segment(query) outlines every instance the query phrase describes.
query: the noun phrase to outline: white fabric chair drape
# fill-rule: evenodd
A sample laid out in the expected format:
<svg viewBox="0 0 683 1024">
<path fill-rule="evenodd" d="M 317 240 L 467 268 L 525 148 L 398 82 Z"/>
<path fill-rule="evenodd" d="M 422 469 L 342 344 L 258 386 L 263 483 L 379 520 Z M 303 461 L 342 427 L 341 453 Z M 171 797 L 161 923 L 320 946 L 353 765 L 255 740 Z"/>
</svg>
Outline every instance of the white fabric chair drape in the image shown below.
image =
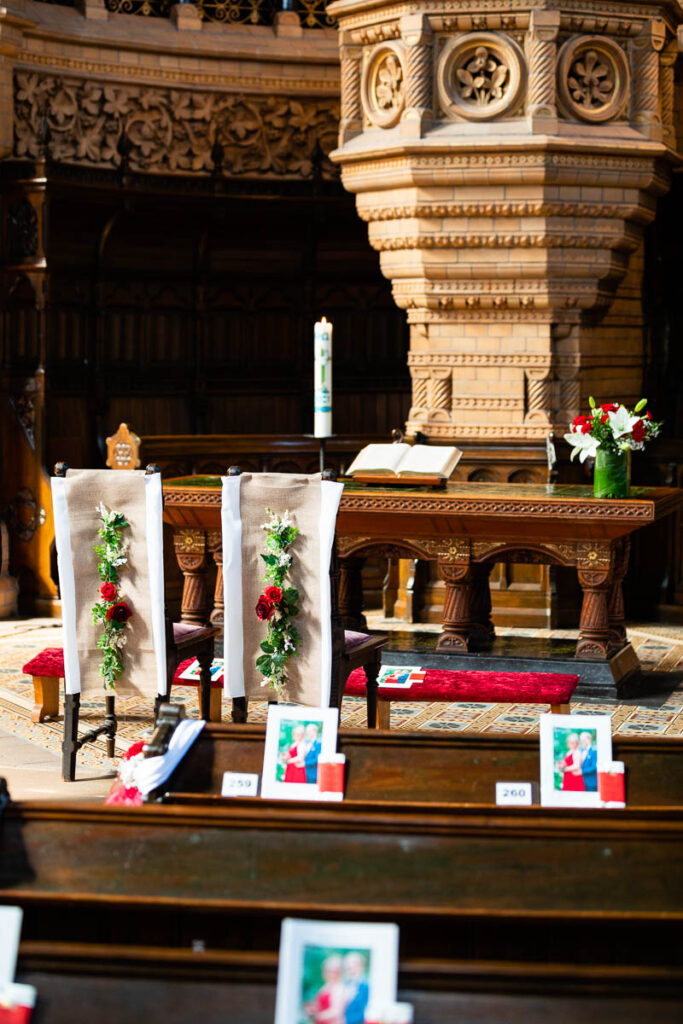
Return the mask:
<svg viewBox="0 0 683 1024">
<path fill-rule="evenodd" d="M 87 693 L 100 694 L 104 692 L 99 670 L 101 652 L 95 647 L 103 629 L 90 621 L 90 609 L 99 599 L 99 580 L 94 546 L 99 540 L 97 533 L 100 523 L 97 507 L 101 501 L 108 510 L 123 511 L 131 525 L 124 533 L 129 545 L 128 562 L 121 570 L 121 590 L 134 612 L 126 627 L 127 644 L 124 650 L 124 671 L 116 686 L 116 692 L 149 696 L 166 693 L 166 653 L 163 554 L 163 507 L 161 475 L 142 471 L 114 472 L 107 470 L 68 470 L 66 477 L 52 477 L 52 490 L 64 636 L 65 689 L 68 694 Z"/>
<path fill-rule="evenodd" d="M 281 516 L 287 510 L 301 533 L 292 546 L 291 585 L 298 589 L 300 614 L 294 622 L 302 637 L 301 651 L 287 665 L 288 683 L 286 699 L 309 706 L 329 707 L 332 661 L 331 601 L 329 575 L 337 513 L 343 489 L 343 484 L 321 480 L 320 474 L 309 476 L 293 474 L 246 474 L 222 477 L 222 534 L 223 546 L 225 693 L 229 696 L 267 698 L 269 693 L 255 664 L 267 628 L 256 617 L 254 609 L 258 595 L 264 588 L 264 565 L 259 556 L 265 549 L 266 534 L 261 525 L 267 518 L 267 509 Z"/>
</svg>

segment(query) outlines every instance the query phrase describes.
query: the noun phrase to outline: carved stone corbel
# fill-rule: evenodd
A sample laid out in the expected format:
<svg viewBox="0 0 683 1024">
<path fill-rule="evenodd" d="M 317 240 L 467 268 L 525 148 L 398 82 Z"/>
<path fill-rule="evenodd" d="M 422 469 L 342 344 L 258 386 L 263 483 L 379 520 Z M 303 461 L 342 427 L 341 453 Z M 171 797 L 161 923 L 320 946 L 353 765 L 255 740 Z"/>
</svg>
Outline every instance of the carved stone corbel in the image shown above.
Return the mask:
<svg viewBox="0 0 683 1024">
<path fill-rule="evenodd" d="M 526 37 L 525 46 L 528 69 L 528 80 L 526 104 L 526 112 L 529 131 L 535 134 L 551 134 L 557 132 L 556 74 L 557 62 L 557 39 L 560 26 L 560 11 L 550 11 L 532 10 L 530 18 L 529 30 Z"/>
<path fill-rule="evenodd" d="M 527 406 L 524 423 L 536 425 L 541 424 L 550 426 L 552 422 L 551 400 L 552 396 L 552 375 L 549 368 L 527 369 L 525 373 L 526 378 Z"/>
<path fill-rule="evenodd" d="M 662 19 L 654 19 L 646 23 L 640 34 L 631 42 L 632 50 L 632 125 L 639 131 L 653 141 L 661 141 L 663 136 L 660 96 L 659 76 L 660 52 L 663 48 L 666 37 L 666 26 Z"/>
<path fill-rule="evenodd" d="M 340 48 L 341 64 L 341 112 L 339 130 L 339 145 L 342 146 L 352 138 L 361 133 L 362 125 L 361 78 L 362 64 L 362 47 L 342 43 Z"/>
<path fill-rule="evenodd" d="M 660 87 L 663 142 L 672 149 L 676 149 L 676 137 L 674 111 L 675 76 L 674 68 L 678 55 L 678 44 L 676 38 L 662 50 L 660 58 Z"/>
<path fill-rule="evenodd" d="M 406 48 L 406 98 L 400 124 L 400 135 L 409 138 L 420 138 L 431 123 L 433 106 L 432 89 L 432 31 L 427 17 L 422 14 L 412 14 L 401 17 L 400 24 L 401 35 Z"/>
</svg>

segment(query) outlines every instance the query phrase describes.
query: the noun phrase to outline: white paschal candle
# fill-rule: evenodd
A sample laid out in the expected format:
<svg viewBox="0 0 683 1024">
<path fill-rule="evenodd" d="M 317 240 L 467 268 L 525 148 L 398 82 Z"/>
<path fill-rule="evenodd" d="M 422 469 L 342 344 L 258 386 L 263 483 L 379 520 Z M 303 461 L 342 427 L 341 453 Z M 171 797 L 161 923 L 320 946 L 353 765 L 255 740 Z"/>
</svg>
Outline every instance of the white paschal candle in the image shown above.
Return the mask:
<svg viewBox="0 0 683 1024">
<path fill-rule="evenodd" d="M 323 317 L 321 321 L 315 322 L 314 337 L 315 360 L 314 365 L 314 436 L 320 438 L 332 436 L 332 343 L 333 325 Z"/>
</svg>

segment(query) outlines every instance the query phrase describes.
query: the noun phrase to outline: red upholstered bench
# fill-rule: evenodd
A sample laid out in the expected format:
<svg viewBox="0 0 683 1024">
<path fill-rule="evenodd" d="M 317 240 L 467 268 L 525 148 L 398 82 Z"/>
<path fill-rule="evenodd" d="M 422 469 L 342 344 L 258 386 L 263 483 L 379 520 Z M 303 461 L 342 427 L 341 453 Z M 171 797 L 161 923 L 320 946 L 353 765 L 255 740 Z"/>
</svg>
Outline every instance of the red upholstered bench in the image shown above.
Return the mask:
<svg viewBox="0 0 683 1024">
<path fill-rule="evenodd" d="M 24 674 L 33 676 L 34 696 L 34 706 L 31 717 L 31 722 L 40 723 L 45 719 L 57 717 L 59 712 L 59 689 L 60 681 L 64 676 L 63 648 L 49 648 L 42 651 L 22 667 Z M 221 698 L 222 682 L 212 682 L 209 721 L 221 721 Z M 199 681 L 179 680 L 179 676 L 195 659 L 186 659 L 179 664 L 175 672 L 173 684 L 193 686 L 199 687 Z"/>
<path fill-rule="evenodd" d="M 42 651 L 23 666 L 22 670 L 25 674 L 33 676 L 34 696 L 34 706 L 31 716 L 31 722 L 40 723 L 47 717 L 53 718 L 58 716 L 59 710 L 59 683 L 64 675 L 64 661 L 62 648 L 47 648 Z"/>
<path fill-rule="evenodd" d="M 519 673 L 484 671 L 451 671 L 427 669 L 424 681 L 407 687 L 379 687 L 378 692 L 378 726 L 389 730 L 391 701 L 499 703 L 530 703 L 549 704 L 554 712 L 566 711 L 579 681 L 579 676 L 568 674 L 542 673 Z M 356 669 L 347 680 L 344 695 L 366 697 L 366 679 L 362 669 Z"/>
</svg>

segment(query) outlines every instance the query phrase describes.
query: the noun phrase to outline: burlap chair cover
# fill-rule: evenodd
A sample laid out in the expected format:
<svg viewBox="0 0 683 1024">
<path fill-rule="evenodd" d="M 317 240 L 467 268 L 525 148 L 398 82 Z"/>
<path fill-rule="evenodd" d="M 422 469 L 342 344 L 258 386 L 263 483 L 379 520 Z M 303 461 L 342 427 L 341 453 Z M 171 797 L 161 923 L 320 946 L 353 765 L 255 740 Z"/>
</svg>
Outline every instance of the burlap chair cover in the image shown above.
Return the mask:
<svg viewBox="0 0 683 1024">
<path fill-rule="evenodd" d="M 127 695 L 154 696 L 165 691 L 165 652 L 163 590 L 163 551 L 159 551 L 162 526 L 161 481 L 159 476 L 146 475 L 144 471 L 117 472 L 108 470 L 69 470 L 65 479 L 53 478 L 53 494 L 65 637 L 65 683 L 67 692 L 101 696 L 105 692 L 99 669 L 103 656 L 96 644 L 103 631 L 101 624 L 92 623 L 91 609 L 100 598 L 101 585 L 94 545 L 100 542 L 97 532 L 100 525 L 98 506 L 102 502 L 108 511 L 123 511 L 130 525 L 121 536 L 128 542 L 127 562 L 120 570 L 120 593 L 134 611 L 125 628 L 126 644 L 123 650 L 124 673 L 116 683 L 116 692 Z"/>
<path fill-rule="evenodd" d="M 223 478 L 223 564 L 225 596 L 225 687 L 229 696 L 267 699 L 271 694 L 255 664 L 268 626 L 255 615 L 256 602 L 267 584 L 263 581 L 265 566 L 260 556 L 265 552 L 266 532 L 262 527 L 268 517 L 267 508 L 279 516 L 287 511 L 300 532 L 290 549 L 293 560 L 287 583 L 299 590 L 299 613 L 294 622 L 302 638 L 298 654 L 287 662 L 287 690 L 281 699 L 309 706 L 325 706 L 329 701 L 331 664 L 331 634 L 329 569 L 336 514 L 343 485 L 321 480 L 320 473 L 310 476 L 291 474 L 245 474 Z"/>
</svg>

